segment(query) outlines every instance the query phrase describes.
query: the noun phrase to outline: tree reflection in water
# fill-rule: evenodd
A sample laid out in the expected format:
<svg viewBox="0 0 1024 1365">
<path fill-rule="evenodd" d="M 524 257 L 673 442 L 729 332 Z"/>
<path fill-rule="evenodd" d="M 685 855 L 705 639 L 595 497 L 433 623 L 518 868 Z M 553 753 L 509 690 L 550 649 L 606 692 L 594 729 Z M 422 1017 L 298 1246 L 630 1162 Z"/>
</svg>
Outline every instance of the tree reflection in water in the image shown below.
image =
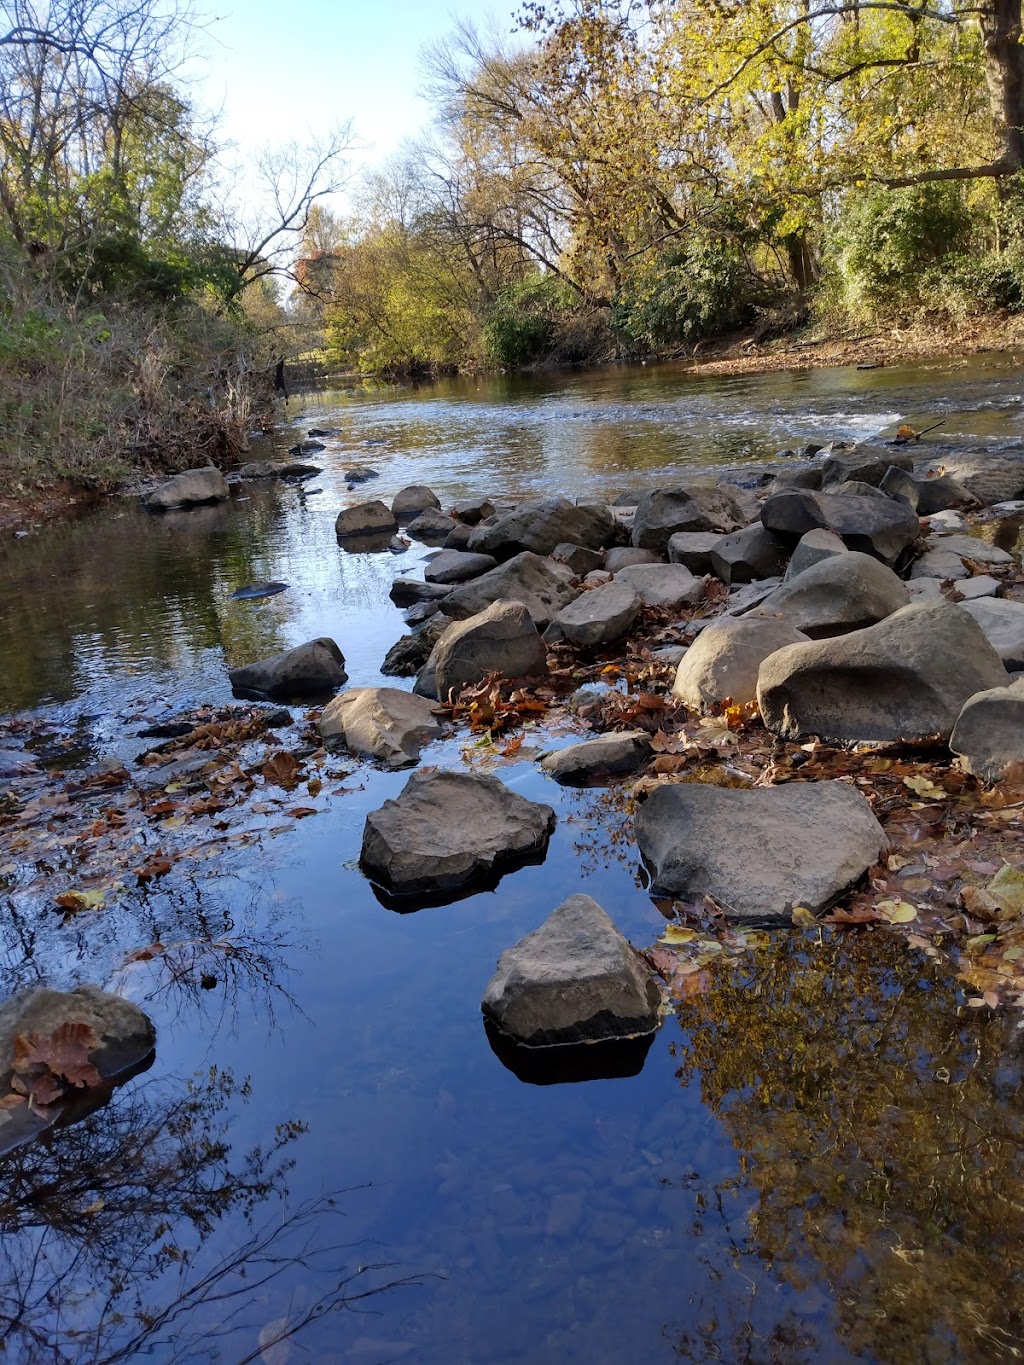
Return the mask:
<svg viewBox="0 0 1024 1365">
<path fill-rule="evenodd" d="M 232 1361 L 266 1359 L 323 1314 L 348 1307 L 397 1287 L 421 1283 L 421 1276 L 395 1277 L 389 1264 L 352 1265 L 353 1248 L 336 1239 L 340 1195 L 327 1195 L 288 1207 L 287 1175 L 294 1163 L 288 1151 L 305 1127 L 293 1121 L 279 1126 L 273 1141 L 234 1157 L 227 1135 L 234 1105 L 249 1097 L 249 1084 L 215 1068 L 182 1087 L 154 1081 L 127 1085 L 103 1108 L 0 1160 L 0 1334 L 6 1359 L 28 1362 L 115 1362 L 143 1353 L 166 1361 L 209 1360 L 223 1347 Z"/>
<path fill-rule="evenodd" d="M 895 1362 L 1010 1361 L 1024 1353 L 1024 1198 L 1024 1101 L 1021 1048 L 1011 1020 L 964 1009 L 948 968 L 930 962 L 889 932 L 830 937 L 776 935 L 773 946 L 716 975 L 708 989 L 679 1003 L 681 1081 L 695 1083 L 741 1153 L 741 1185 L 756 1192 L 756 1204 L 733 1219 L 734 1190 L 717 1186 L 698 1201 L 702 1220 L 722 1218 L 729 1227 L 732 1265 L 749 1275 L 753 1295 L 764 1269 L 814 1300 L 831 1290 L 835 1327 L 852 1357 Z M 815 1348 L 812 1308 L 808 1320 L 784 1325 L 775 1341 L 721 1340 L 713 1320 L 706 1332 L 676 1338 L 678 1354 L 687 1359 L 830 1360 L 828 1337 Z"/>
</svg>

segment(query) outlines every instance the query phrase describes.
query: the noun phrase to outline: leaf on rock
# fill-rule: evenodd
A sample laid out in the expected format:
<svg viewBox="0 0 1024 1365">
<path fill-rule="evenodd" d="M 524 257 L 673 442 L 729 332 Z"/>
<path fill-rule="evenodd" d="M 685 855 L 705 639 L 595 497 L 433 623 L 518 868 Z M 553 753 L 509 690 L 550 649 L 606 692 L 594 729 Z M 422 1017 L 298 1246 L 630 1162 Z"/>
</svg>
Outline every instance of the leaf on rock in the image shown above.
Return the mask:
<svg viewBox="0 0 1024 1365">
<path fill-rule="evenodd" d="M 1005 916 L 1018 916 L 1024 909 L 1024 873 L 1006 863 L 985 890 Z"/>
<path fill-rule="evenodd" d="M 55 897 L 55 903 L 67 913 L 76 913 L 88 910 L 99 910 L 105 906 L 105 894 L 102 890 L 93 890 L 74 890 L 63 893 Z"/>
<path fill-rule="evenodd" d="M 818 922 L 813 913 L 807 908 L 803 906 L 795 906 L 792 912 L 791 919 L 794 925 L 800 927 L 818 927 Z"/>
<path fill-rule="evenodd" d="M 267 782 L 281 787 L 287 790 L 293 788 L 297 785 L 301 764 L 295 756 L 287 751 L 283 750 L 276 753 L 263 764 L 259 771 Z"/>
</svg>

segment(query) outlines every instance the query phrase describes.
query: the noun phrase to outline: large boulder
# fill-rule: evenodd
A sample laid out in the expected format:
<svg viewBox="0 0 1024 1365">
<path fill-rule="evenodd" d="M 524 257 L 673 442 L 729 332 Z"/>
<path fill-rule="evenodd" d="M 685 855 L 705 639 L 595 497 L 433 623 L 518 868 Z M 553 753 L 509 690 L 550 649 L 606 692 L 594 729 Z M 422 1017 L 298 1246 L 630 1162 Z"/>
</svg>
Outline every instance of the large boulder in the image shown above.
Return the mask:
<svg viewBox="0 0 1024 1365">
<path fill-rule="evenodd" d="M 425 582 L 444 584 L 449 584 L 466 581 L 480 576 L 496 566 L 496 561 L 492 556 L 449 549 L 444 549 L 428 564 L 424 571 Z"/>
<path fill-rule="evenodd" d="M 904 584 L 891 569 L 873 557 L 852 551 L 824 559 L 783 583 L 755 611 L 756 616 L 779 616 L 812 639 L 838 635 L 870 626 L 910 603 L 910 597 Z"/>
<path fill-rule="evenodd" d="M 347 682 L 343 655 L 335 642 L 328 637 L 321 637 L 262 660 L 228 671 L 233 690 L 243 694 L 256 694 L 282 698 L 317 695 L 333 690 Z"/>
<path fill-rule="evenodd" d="M 222 473 L 214 467 L 208 466 L 182 472 L 162 483 L 143 500 L 147 510 L 158 512 L 225 500 L 230 497 L 230 489 Z"/>
<path fill-rule="evenodd" d="M 989 643 L 1009 670 L 1024 669 L 1024 603 L 986 597 L 963 603 L 963 609 L 969 612 L 980 627 Z"/>
<path fill-rule="evenodd" d="M 495 777 L 451 771 L 417 772 L 413 773 L 400 795 L 366 817 L 360 859 L 363 871 L 392 897 L 418 897 L 457 892 L 543 854 L 556 823 L 555 812 L 547 805 L 532 802 L 510 790 Z"/>
<path fill-rule="evenodd" d="M 439 637 L 416 685 L 416 691 L 444 699 L 494 673 L 511 680 L 543 676 L 547 672 L 546 649 L 526 606 L 519 601 L 498 601 L 468 619 L 451 624 Z"/>
<path fill-rule="evenodd" d="M 496 601 L 522 601 L 538 628 L 546 626 L 557 612 L 575 599 L 580 591 L 572 583 L 573 574 L 569 568 L 527 550 L 468 583 L 455 589 L 445 598 L 443 610 L 452 620 L 465 619 L 478 613 Z"/>
<path fill-rule="evenodd" d="M 648 759 L 652 751 L 650 735 L 643 731 L 629 731 L 604 735 L 546 754 L 540 761 L 541 768 L 556 781 L 565 785 L 586 786 L 600 779 L 634 772 Z"/>
<path fill-rule="evenodd" d="M 831 531 L 824 529 L 817 529 L 808 532 L 799 540 L 793 552 L 784 577 L 787 581 L 792 579 L 805 570 L 826 559 L 849 552 L 841 539 Z"/>
<path fill-rule="evenodd" d="M 816 493 L 806 490 L 791 490 L 771 496 L 764 504 L 761 513 L 763 526 L 781 536 L 797 540 L 811 530 L 828 529 L 840 537 L 849 549 L 871 554 L 890 565 L 918 538 L 920 524 L 916 514 L 905 501 L 880 496 L 864 496 Z"/>
<path fill-rule="evenodd" d="M 752 701 L 756 695 L 759 669 L 765 658 L 788 645 L 806 642 L 808 638 L 786 620 L 762 619 L 745 615 L 737 618 L 722 618 L 702 631 L 680 661 L 672 691 L 674 695 L 695 711 L 709 711 L 728 701 L 742 704 Z"/>
<path fill-rule="evenodd" d="M 526 504 L 477 527 L 469 541 L 470 550 L 491 555 L 501 561 L 525 551 L 548 556 L 559 544 L 569 543 L 589 549 L 602 549 L 614 542 L 616 531 L 615 518 L 605 505 L 576 505 L 561 497 L 538 502 Z"/>
<path fill-rule="evenodd" d="M 712 572 L 727 585 L 763 580 L 783 573 L 789 558 L 790 543 L 769 532 L 758 522 L 739 531 L 720 538 L 715 544 L 710 554 Z"/>
<path fill-rule="evenodd" d="M 828 741 L 917 741 L 937 737 L 947 739 L 966 700 L 976 692 L 1007 685 L 1008 675 L 999 657 L 968 610 L 948 601 L 923 602 L 905 607 L 872 627 L 834 638 L 792 645 L 769 656 L 760 667 L 757 696 L 765 726 L 789 740 L 814 734 Z"/>
<path fill-rule="evenodd" d="M 334 698 L 322 712 L 319 724 L 321 736 L 325 741 L 340 740 L 352 752 L 377 759 L 393 767 L 402 767 L 418 761 L 422 746 L 441 736 L 442 728 L 430 702 L 401 689 L 384 687 L 369 687 L 349 690 Z"/>
<path fill-rule="evenodd" d="M 957 480 L 945 475 L 918 479 L 904 469 L 893 466 L 888 469 L 879 486 L 885 492 L 891 496 L 905 498 L 919 515 L 925 517 L 953 508 L 971 505 L 975 501 L 967 491 Z"/>
<path fill-rule="evenodd" d="M 630 629 L 640 610 L 641 599 L 629 583 L 613 581 L 583 593 L 556 614 L 543 634 L 547 643 L 567 642 L 576 646 L 590 648 L 613 642 L 621 637 Z"/>
<path fill-rule="evenodd" d="M 461 500 L 455 504 L 451 510 L 452 516 L 462 523 L 470 526 L 474 526 L 495 514 L 495 506 L 487 497 L 479 497 L 478 498 Z"/>
<path fill-rule="evenodd" d="M 413 520 L 422 513 L 430 509 L 439 510 L 442 505 L 431 489 L 422 485 L 411 485 L 402 489 L 392 501 L 391 510 L 395 521 L 401 526 Z"/>
<path fill-rule="evenodd" d="M 981 692 L 969 698 L 959 716 L 949 741 L 950 751 L 959 756 L 962 767 L 985 782 L 998 782 L 1012 766 L 1024 771 L 1024 680 L 1018 680 L 1010 685 Z"/>
<path fill-rule="evenodd" d="M 1024 495 L 1024 459 L 1000 459 L 987 452 L 972 454 L 944 454 L 938 472 L 952 477 L 974 500 L 985 506 L 1016 499 Z"/>
<path fill-rule="evenodd" d="M 747 522 L 747 518 L 731 491 L 723 488 L 692 485 L 652 491 L 644 496 L 636 508 L 631 537 L 633 546 L 666 555 L 669 541 L 675 535 L 682 532 L 717 532 L 724 534 L 741 529 Z"/>
<path fill-rule="evenodd" d="M 820 491 L 823 483 L 823 471 L 819 464 L 803 465 L 777 471 L 769 490 L 772 494 L 793 488 Z"/>
<path fill-rule="evenodd" d="M 353 537 L 392 534 L 398 530 L 398 524 L 389 507 L 381 500 L 374 500 L 343 509 L 336 518 L 335 528 L 337 539 L 342 540 Z"/>
<path fill-rule="evenodd" d="M 652 878 L 651 895 L 683 898 L 709 895 L 729 918 L 756 923 L 790 923 L 796 906 L 815 912 L 824 910 L 859 880 L 888 847 L 886 837 L 865 798 L 854 786 L 838 780 L 742 790 L 688 783 L 663 785 L 655 790 L 634 816 L 637 845 Z"/>
<path fill-rule="evenodd" d="M 683 564 L 659 564 L 655 565 L 634 565 L 621 569 L 614 574 L 614 581 L 628 584 L 636 593 L 644 605 L 671 609 L 698 602 L 704 594 L 704 583 L 699 580 Z"/>
<path fill-rule="evenodd" d="M 486 1017 L 522 1045 L 538 1047 L 626 1038 L 658 1029 L 661 993 L 641 957 L 618 931 L 604 910 L 591 897 L 576 893 L 560 905 L 540 927 L 500 956 L 496 973 L 484 992 L 482 1007 Z"/>
</svg>

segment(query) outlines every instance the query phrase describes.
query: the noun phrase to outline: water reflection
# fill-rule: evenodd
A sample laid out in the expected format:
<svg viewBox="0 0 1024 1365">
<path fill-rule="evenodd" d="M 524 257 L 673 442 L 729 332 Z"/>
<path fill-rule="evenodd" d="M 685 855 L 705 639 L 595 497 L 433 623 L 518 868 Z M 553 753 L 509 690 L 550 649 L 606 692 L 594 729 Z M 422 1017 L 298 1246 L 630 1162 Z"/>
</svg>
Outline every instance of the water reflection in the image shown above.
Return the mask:
<svg viewBox="0 0 1024 1365">
<path fill-rule="evenodd" d="M 1019 1196 L 1024 1167 L 1023 1055 L 1009 1021 L 963 1011 L 948 975 L 923 958 L 916 964 L 898 939 L 880 932 L 824 941 L 782 936 L 747 969 L 717 976 L 712 987 L 679 1005 L 681 1082 L 699 1085 L 703 1100 L 723 1122 L 758 1201 L 742 1229 L 733 1228 L 738 1255 L 757 1259 L 803 1293 L 821 1274 L 837 1308 L 839 1334 L 855 1357 L 901 1362 L 1010 1361 L 1024 1351 L 1024 1287 L 1019 1254 L 1024 1236 L 1024 1209 Z M 706 1199 L 705 1219 L 715 1218 L 725 1192 Z"/>
<path fill-rule="evenodd" d="M 653 1032 L 633 1038 L 553 1047 L 525 1047 L 519 1045 L 486 1018 L 484 1028 L 490 1047 L 503 1066 L 524 1083 L 542 1086 L 628 1078 L 638 1075 L 642 1069 L 655 1036 Z"/>
</svg>

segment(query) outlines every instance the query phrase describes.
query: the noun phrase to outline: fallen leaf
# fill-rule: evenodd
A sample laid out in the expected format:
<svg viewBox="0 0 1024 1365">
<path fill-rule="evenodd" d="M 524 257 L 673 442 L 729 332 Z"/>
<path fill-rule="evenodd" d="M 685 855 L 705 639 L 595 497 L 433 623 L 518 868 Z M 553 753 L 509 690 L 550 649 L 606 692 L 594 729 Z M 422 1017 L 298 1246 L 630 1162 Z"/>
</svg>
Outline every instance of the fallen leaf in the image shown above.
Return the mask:
<svg viewBox="0 0 1024 1365">
<path fill-rule="evenodd" d="M 61 894 L 55 897 L 55 902 L 59 907 L 67 912 L 72 913 L 88 910 L 98 910 L 104 907 L 105 901 L 105 893 L 100 890 L 73 890 Z"/>
<path fill-rule="evenodd" d="M 811 911 L 805 907 L 801 906 L 795 906 L 792 912 L 791 919 L 794 925 L 800 927 L 817 927 L 818 922 Z"/>
<path fill-rule="evenodd" d="M 665 929 L 664 933 L 659 941 L 671 945 L 678 945 L 690 943 L 698 936 L 696 930 L 673 924 L 668 924 Z"/>
<path fill-rule="evenodd" d="M 1024 873 L 1006 863 L 986 889 L 987 893 L 1006 916 L 1019 915 L 1024 909 Z"/>
<path fill-rule="evenodd" d="M 933 800 L 943 800 L 947 798 L 948 793 L 923 776 L 909 776 L 903 778 L 903 784 L 916 794 L 926 799 Z"/>
<path fill-rule="evenodd" d="M 317 814 L 317 809 L 313 807 L 297 807 L 287 811 L 287 814 L 295 819 L 300 819 Z"/>
</svg>

